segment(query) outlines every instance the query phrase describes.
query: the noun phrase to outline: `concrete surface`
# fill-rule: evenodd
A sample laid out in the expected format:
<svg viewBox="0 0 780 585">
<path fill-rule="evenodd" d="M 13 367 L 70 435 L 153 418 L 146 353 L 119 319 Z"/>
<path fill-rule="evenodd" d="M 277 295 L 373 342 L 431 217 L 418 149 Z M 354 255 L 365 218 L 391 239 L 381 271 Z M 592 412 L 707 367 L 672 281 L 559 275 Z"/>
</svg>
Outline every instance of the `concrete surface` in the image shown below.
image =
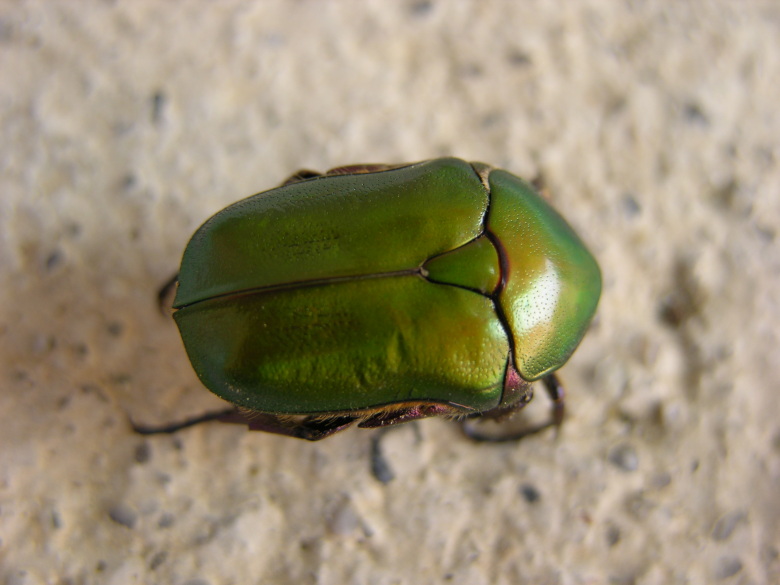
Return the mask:
<svg viewBox="0 0 780 585">
<path fill-rule="evenodd" d="M 6 585 L 154 584 L 195 585 L 242 584 L 767 584 L 780 582 L 780 426 L 779 417 L 780 231 L 780 2 L 520 1 L 15 2 L 0 1 L 0 377 L 0 576 Z M 229 202 L 274 186 L 299 167 L 322 169 L 346 163 L 415 161 L 447 154 L 491 163 L 527 177 L 543 176 L 558 206 L 598 256 L 606 279 L 597 322 L 562 374 L 568 386 L 571 416 L 557 439 L 550 432 L 512 445 L 472 444 L 447 420 L 423 421 L 386 434 L 380 444 L 394 479 L 384 485 L 370 473 L 371 431 L 350 431 L 315 445 L 212 423 L 163 438 L 134 436 L 125 415 L 147 422 L 164 422 L 221 405 L 193 375 L 172 321 L 156 311 L 155 293 L 176 268 L 186 240 L 202 221 Z"/>
</svg>

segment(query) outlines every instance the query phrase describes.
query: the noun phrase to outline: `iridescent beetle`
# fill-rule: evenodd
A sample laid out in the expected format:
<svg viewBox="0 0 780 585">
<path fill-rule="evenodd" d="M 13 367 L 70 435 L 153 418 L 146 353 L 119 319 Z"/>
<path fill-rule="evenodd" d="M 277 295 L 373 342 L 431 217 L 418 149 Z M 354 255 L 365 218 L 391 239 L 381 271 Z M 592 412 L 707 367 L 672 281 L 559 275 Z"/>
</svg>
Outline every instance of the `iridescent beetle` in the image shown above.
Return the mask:
<svg viewBox="0 0 780 585">
<path fill-rule="evenodd" d="M 522 435 L 562 422 L 563 391 L 553 373 L 565 363 L 580 342 L 595 312 L 601 289 L 600 267 L 565 220 L 526 182 L 505 171 L 451 157 L 404 165 L 358 165 L 336 168 L 322 175 L 303 170 L 278 188 L 249 197 L 220 211 L 197 230 L 184 252 L 173 309 L 190 361 L 203 384 L 234 407 L 163 428 L 137 427 L 140 432 L 170 432 L 209 419 L 246 423 L 252 429 L 312 440 L 321 439 L 355 424 L 366 429 L 434 416 L 500 418 L 525 406 L 532 397 L 531 382 L 542 380 L 554 401 L 550 422 L 522 431 Z"/>
</svg>

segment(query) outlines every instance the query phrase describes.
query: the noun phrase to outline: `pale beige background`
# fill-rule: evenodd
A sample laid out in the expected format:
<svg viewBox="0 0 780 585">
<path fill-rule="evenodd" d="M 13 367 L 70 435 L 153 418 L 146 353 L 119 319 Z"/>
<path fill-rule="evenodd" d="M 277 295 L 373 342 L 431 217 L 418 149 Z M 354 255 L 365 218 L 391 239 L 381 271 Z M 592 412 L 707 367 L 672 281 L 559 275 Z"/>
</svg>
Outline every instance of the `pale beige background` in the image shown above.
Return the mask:
<svg viewBox="0 0 780 585">
<path fill-rule="evenodd" d="M 324 584 L 767 584 L 780 582 L 780 292 L 780 113 L 780 2 L 502 1 L 18 2 L 4 0 L 0 5 L 0 577 L 4 584 Z M 385 435 L 384 450 L 396 479 L 383 485 L 369 473 L 370 431 L 347 432 L 315 445 L 212 423 L 171 437 L 140 438 L 130 431 L 125 412 L 149 422 L 170 420 L 221 404 L 194 378 L 173 323 L 155 309 L 155 291 L 175 270 L 188 236 L 209 215 L 236 199 L 270 188 L 299 167 L 322 169 L 346 163 L 413 161 L 448 154 L 488 162 L 525 176 L 543 175 L 559 207 L 600 259 L 606 281 L 597 323 L 562 374 L 569 387 L 571 416 L 557 440 L 549 432 L 516 445 L 471 444 L 448 421 L 425 421 Z"/>
</svg>

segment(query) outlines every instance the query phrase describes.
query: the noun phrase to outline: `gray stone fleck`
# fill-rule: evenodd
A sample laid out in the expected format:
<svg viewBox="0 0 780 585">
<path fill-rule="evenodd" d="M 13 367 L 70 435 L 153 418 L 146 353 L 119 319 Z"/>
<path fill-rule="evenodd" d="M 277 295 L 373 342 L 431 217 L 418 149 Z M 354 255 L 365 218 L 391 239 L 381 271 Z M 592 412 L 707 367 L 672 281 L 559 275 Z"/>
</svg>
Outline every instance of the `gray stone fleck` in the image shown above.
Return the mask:
<svg viewBox="0 0 780 585">
<path fill-rule="evenodd" d="M 639 465 L 638 456 L 635 449 L 631 445 L 623 444 L 615 447 L 611 450 L 608 457 L 610 462 L 624 471 L 632 472 L 637 470 Z"/>
<path fill-rule="evenodd" d="M 731 555 L 724 555 L 717 560 L 713 572 L 713 577 L 717 580 L 721 580 L 726 579 L 735 575 L 741 571 L 743 566 L 741 561 L 738 557 Z"/>
<path fill-rule="evenodd" d="M 137 518 L 135 510 L 125 503 L 119 503 L 111 508 L 108 513 L 110 518 L 115 522 L 128 528 L 134 528 Z"/>
</svg>

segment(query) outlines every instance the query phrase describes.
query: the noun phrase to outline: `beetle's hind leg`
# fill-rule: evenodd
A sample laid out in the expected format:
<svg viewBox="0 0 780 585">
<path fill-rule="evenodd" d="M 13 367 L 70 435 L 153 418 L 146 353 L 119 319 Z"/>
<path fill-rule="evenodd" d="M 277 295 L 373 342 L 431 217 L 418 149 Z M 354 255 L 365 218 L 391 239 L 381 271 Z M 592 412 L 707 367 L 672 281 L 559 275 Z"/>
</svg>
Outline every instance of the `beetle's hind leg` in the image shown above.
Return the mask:
<svg viewBox="0 0 780 585">
<path fill-rule="evenodd" d="M 214 411 L 178 422 L 157 426 L 138 424 L 131 420 L 131 424 L 135 432 L 142 435 L 169 434 L 203 423 L 214 421 L 246 425 L 250 431 L 259 431 L 313 441 L 320 440 L 346 429 L 359 417 L 347 415 L 323 418 L 308 416 L 304 417 L 284 416 L 247 410 L 234 407 L 218 411 Z"/>
<path fill-rule="evenodd" d="M 297 417 L 281 416 L 265 413 L 255 413 L 250 411 L 239 413 L 246 418 L 242 421 L 238 420 L 225 422 L 246 422 L 250 431 L 259 431 L 313 441 L 320 440 L 347 429 L 358 417 L 350 415 L 337 416 L 324 418 L 308 416 L 301 419 Z"/>
<path fill-rule="evenodd" d="M 461 428 L 464 434 L 473 440 L 483 442 L 503 442 L 516 441 L 528 436 L 535 434 L 552 427 L 559 429 L 564 419 L 565 413 L 565 393 L 564 388 L 555 374 L 550 374 L 541 379 L 547 393 L 551 400 L 551 410 L 549 419 L 544 422 L 522 428 L 518 431 L 501 434 L 488 434 L 478 430 L 478 425 L 468 423 L 473 418 L 501 419 L 523 408 L 529 400 L 518 403 L 513 409 L 496 409 L 463 420 Z"/>
</svg>

